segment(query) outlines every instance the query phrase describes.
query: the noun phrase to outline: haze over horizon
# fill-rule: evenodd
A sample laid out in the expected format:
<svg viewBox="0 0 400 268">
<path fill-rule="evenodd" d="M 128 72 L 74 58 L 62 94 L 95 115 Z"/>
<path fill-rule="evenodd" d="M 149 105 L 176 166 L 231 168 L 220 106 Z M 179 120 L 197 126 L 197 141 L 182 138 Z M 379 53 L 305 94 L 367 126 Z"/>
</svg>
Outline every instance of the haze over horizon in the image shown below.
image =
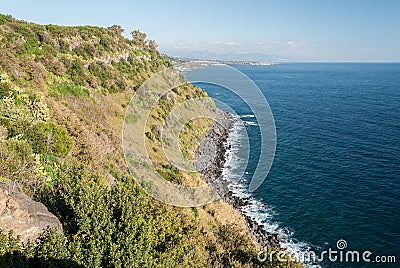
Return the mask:
<svg viewBox="0 0 400 268">
<path fill-rule="evenodd" d="M 9 14 L 19 19 L 42 24 L 110 26 L 116 24 L 123 26 L 127 38 L 132 30 L 139 29 L 157 42 L 162 53 L 172 56 L 207 59 L 262 61 L 279 61 L 283 60 L 298 61 L 359 61 L 364 62 L 379 61 L 400 62 L 400 36 L 399 32 L 400 22 L 400 1 L 391 0 L 377 1 L 370 0 L 334 1 L 321 1 L 311 0 L 295 1 L 291 0 L 281 1 L 201 1 L 170 1 L 166 2 L 155 0 L 150 2 L 122 1 L 82 1 L 72 0 L 67 2 L 14 0 L 0 0 L 0 13 Z"/>
</svg>

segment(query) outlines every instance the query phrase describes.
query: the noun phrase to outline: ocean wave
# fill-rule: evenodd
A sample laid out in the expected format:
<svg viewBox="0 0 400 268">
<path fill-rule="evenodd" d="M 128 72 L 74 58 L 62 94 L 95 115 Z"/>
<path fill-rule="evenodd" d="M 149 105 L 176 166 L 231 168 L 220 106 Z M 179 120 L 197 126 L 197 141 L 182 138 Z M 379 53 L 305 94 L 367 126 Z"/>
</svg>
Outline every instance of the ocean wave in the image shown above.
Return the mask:
<svg viewBox="0 0 400 268">
<path fill-rule="evenodd" d="M 240 116 L 242 118 L 253 118 L 256 116 L 253 114 L 248 114 Z"/>
</svg>

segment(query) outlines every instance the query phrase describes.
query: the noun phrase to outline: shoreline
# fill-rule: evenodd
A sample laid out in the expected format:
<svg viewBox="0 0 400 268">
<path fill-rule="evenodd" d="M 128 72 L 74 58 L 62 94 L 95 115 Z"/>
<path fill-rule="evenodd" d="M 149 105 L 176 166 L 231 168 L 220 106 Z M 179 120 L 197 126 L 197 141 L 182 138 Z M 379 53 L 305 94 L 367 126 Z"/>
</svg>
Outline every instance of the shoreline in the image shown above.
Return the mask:
<svg viewBox="0 0 400 268">
<path fill-rule="evenodd" d="M 222 200 L 230 205 L 242 215 L 246 223 L 246 231 L 252 240 L 261 247 L 268 247 L 274 249 L 281 248 L 280 243 L 282 240 L 279 234 L 273 234 L 265 230 L 263 225 L 259 223 L 254 219 L 244 213 L 245 207 L 250 203 L 250 198 L 237 196 L 229 189 L 227 180 L 223 178 L 223 171 L 225 167 L 227 153 L 231 148 L 232 145 L 227 143 L 235 124 L 236 120 L 232 114 L 217 109 L 218 118 L 217 122 L 212 123 L 205 136 L 200 142 L 199 146 L 195 153 L 197 160 L 194 165 L 197 171 L 203 174 L 205 182 L 216 190 Z"/>
</svg>

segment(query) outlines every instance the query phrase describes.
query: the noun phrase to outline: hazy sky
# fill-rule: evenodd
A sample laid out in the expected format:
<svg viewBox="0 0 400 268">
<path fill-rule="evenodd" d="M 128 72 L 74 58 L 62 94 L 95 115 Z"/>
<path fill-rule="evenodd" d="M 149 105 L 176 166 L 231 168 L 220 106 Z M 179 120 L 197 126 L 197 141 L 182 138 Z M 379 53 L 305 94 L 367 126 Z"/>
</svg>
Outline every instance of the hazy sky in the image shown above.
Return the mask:
<svg viewBox="0 0 400 268">
<path fill-rule="evenodd" d="M 79 25 L 92 25 L 107 26 L 118 24 L 125 28 L 127 36 L 132 29 L 139 29 L 147 34 L 150 38 L 156 40 L 161 51 L 171 55 L 193 57 L 213 57 L 243 59 L 268 59 L 267 54 L 300 61 L 400 61 L 400 0 L 302 0 L 284 1 L 226 0 L 167 1 L 151 0 L 131 1 L 115 0 L 111 1 L 73 0 L 66 1 L 14 0 L 0 0 L 0 13 L 10 14 L 17 18 L 44 24 Z"/>
</svg>

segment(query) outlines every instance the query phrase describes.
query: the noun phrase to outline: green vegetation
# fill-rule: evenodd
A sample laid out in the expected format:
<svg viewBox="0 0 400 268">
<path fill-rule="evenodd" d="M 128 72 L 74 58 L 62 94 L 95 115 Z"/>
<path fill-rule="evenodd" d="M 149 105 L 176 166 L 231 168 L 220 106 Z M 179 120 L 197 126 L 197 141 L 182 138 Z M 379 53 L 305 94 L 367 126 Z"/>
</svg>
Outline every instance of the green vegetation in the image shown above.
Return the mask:
<svg viewBox="0 0 400 268">
<path fill-rule="evenodd" d="M 121 27 L 115 25 L 107 28 L 86 26 L 80 27 L 69 27 L 28 23 L 0 14 L 0 180 L 12 180 L 21 183 L 26 193 L 35 200 L 44 203 L 60 220 L 63 226 L 63 235 L 47 229 L 37 241 L 23 244 L 11 233 L 0 232 L 0 265 L 7 267 L 279 267 L 276 262 L 261 264 L 256 259 L 259 249 L 246 234 L 244 221 L 234 209 L 221 201 L 195 209 L 175 208 L 158 202 L 143 192 L 130 175 L 125 164 L 121 146 L 121 131 L 126 107 L 135 91 L 146 79 L 158 71 L 168 67 L 170 63 L 157 52 L 155 42 L 146 40 L 146 35 L 137 31 L 132 32 L 132 40 L 123 37 Z M 162 176 L 175 183 L 197 185 L 203 183 L 199 174 L 186 174 L 171 165 L 162 153 L 160 141 L 160 127 L 169 111 L 180 102 L 198 96 L 207 96 L 203 91 L 191 85 L 185 85 L 177 88 L 160 101 L 153 111 L 146 127 L 146 141 L 152 161 Z M 193 150 L 198 146 L 198 138 L 204 134 L 210 122 L 197 120 L 187 124 L 181 136 L 182 151 L 189 158 L 193 157 Z M 300 267 L 295 263 L 282 263 L 281 267 Z"/>
<path fill-rule="evenodd" d="M 39 154 L 50 154 L 59 157 L 65 157 L 70 150 L 72 146 L 72 140 L 67 135 L 66 130 L 59 126 L 53 123 L 45 123 L 41 122 L 34 125 L 26 131 L 25 135 L 28 141 L 32 147 L 34 153 Z"/>
<path fill-rule="evenodd" d="M 66 82 L 64 82 L 64 83 L 56 85 L 52 88 L 50 88 L 50 92 L 57 93 L 62 95 L 66 95 L 69 94 L 76 97 L 82 96 L 83 97 L 89 97 L 89 92 L 86 90 L 78 86 L 72 85 Z"/>
<path fill-rule="evenodd" d="M 39 239 L 36 245 L 28 244 L 23 250 L 18 246 L 15 239 L 5 234 L 0 234 L 1 255 L 9 254 L 4 262 L 13 261 L 13 257 L 21 255 L 32 262 L 46 262 L 50 258 L 73 261 L 75 265 L 81 264 L 88 267 L 204 267 L 225 262 L 230 263 L 237 263 L 236 268 L 256 260 L 256 256 L 250 252 L 246 253 L 246 246 L 241 237 L 233 234 L 227 235 L 230 229 L 225 227 L 215 227 L 216 233 L 220 242 L 216 244 L 203 238 L 199 228 L 195 226 L 196 222 L 192 222 L 178 211 L 149 199 L 131 180 L 122 179 L 118 185 L 110 188 L 103 184 L 100 179 L 90 174 L 85 174 L 81 167 L 71 164 L 62 168 L 54 187 L 43 189 L 40 199 L 55 213 L 64 224 L 64 232 L 68 235 L 62 236 L 50 230 Z M 230 252 L 224 250 L 221 246 L 234 250 Z M 229 235 L 229 239 L 224 238 Z"/>
</svg>

